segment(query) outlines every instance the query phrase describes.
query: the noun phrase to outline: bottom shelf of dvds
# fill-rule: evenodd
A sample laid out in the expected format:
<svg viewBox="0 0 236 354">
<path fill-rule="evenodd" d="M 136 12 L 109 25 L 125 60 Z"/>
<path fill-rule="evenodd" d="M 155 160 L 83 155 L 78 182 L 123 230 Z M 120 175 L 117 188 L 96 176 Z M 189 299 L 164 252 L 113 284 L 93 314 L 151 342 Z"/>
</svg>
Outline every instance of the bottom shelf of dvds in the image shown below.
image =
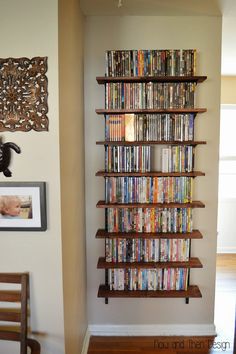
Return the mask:
<svg viewBox="0 0 236 354">
<path fill-rule="evenodd" d="M 129 297 L 136 298 L 164 298 L 168 297 L 177 298 L 199 298 L 203 297 L 198 286 L 194 285 L 188 286 L 188 290 L 134 290 L 136 291 L 125 290 L 119 291 L 121 290 L 111 290 L 110 291 L 109 286 L 104 285 L 100 285 L 99 288 L 98 293 L 98 297 L 103 298 L 125 298 Z"/>
<path fill-rule="evenodd" d="M 190 280 L 190 273 L 189 272 L 190 268 L 201 268 L 202 265 L 198 258 L 191 258 L 186 262 L 143 262 L 139 263 L 135 262 L 118 263 L 106 262 L 104 258 L 100 258 L 98 262 L 98 268 L 105 268 L 105 285 L 100 285 L 98 293 L 98 297 L 104 297 L 107 305 L 109 297 L 116 297 L 155 298 L 185 298 L 185 302 L 189 304 L 189 298 L 198 298 L 202 296 L 198 286 L 189 284 Z"/>
</svg>

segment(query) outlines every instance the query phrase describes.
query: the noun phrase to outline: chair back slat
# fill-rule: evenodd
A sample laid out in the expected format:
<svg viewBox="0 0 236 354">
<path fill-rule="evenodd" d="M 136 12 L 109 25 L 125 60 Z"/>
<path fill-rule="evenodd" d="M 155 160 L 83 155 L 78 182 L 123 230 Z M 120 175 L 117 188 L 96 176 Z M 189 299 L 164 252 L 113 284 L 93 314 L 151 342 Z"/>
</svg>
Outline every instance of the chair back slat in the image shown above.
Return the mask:
<svg viewBox="0 0 236 354">
<path fill-rule="evenodd" d="M 7 332 L 11 331 L 13 332 L 17 332 L 19 333 L 21 331 L 20 324 L 16 324 L 12 325 L 13 324 L 10 324 L 6 325 L 0 325 L 0 333 L 3 332 Z M 32 331 L 30 330 L 32 329 L 28 328 L 28 333 Z"/>
<path fill-rule="evenodd" d="M 3 308 L 5 309 L 0 309 L 0 321 L 17 322 L 21 322 L 21 313 L 19 311 L 11 309 L 7 309 Z"/>
<path fill-rule="evenodd" d="M 22 282 L 22 276 L 24 276 L 28 274 L 29 273 L 0 273 L 0 283 L 6 283 L 17 284 L 21 284 Z"/>
<path fill-rule="evenodd" d="M 0 290 L 0 302 L 20 302 L 21 300 L 21 292 L 16 290 Z"/>
<path fill-rule="evenodd" d="M 0 330 L 0 340 L 16 341 L 19 341 L 19 334 L 16 332 L 9 331 L 5 331 L 1 332 Z"/>
</svg>

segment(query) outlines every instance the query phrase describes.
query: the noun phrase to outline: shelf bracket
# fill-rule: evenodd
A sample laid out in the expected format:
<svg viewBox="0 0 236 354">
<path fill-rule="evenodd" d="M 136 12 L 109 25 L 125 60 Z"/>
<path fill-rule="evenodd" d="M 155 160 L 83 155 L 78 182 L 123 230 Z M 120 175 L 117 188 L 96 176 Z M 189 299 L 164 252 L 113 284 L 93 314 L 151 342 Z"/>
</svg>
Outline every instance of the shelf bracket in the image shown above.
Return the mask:
<svg viewBox="0 0 236 354">
<path fill-rule="evenodd" d="M 105 304 L 108 304 L 108 298 L 105 298 Z"/>
</svg>

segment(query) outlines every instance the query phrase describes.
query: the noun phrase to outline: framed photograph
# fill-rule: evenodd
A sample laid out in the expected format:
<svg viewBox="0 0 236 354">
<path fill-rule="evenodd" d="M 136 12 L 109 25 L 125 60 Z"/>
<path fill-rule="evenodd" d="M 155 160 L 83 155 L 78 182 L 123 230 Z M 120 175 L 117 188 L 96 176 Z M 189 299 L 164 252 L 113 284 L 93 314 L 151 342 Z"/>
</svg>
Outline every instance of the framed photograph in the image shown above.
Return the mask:
<svg viewBox="0 0 236 354">
<path fill-rule="evenodd" d="M 46 182 L 0 182 L 0 231 L 45 231 L 47 228 L 46 205 Z"/>
</svg>

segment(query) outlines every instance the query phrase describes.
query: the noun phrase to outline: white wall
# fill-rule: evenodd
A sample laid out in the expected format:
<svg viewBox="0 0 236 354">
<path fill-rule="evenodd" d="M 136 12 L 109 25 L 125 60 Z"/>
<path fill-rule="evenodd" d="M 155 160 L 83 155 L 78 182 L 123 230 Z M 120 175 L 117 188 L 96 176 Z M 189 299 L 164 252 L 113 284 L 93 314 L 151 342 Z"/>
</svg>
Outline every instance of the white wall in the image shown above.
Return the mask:
<svg viewBox="0 0 236 354">
<path fill-rule="evenodd" d="M 234 180 L 234 171 L 232 175 L 224 176 L 222 183 L 224 184 L 219 184 L 219 194 L 218 217 L 218 234 L 217 253 L 236 253 L 236 233 L 234 228 L 235 222 L 235 218 L 236 202 L 234 188 L 235 185 Z M 228 122 L 224 122 L 223 114 L 227 112 L 228 109 L 232 109 L 235 110 L 236 98 L 236 76 L 221 76 L 221 120 L 222 130 Z M 224 145 L 222 146 L 228 145 L 227 143 L 231 142 L 232 146 L 234 146 L 234 140 L 226 141 L 225 139 L 220 143 Z M 225 188 L 233 192 L 228 193 L 227 197 L 221 194 Z M 231 165 L 231 170 L 234 163 L 234 157 L 227 163 Z M 228 177 L 228 180 L 224 179 Z M 221 170 L 218 171 L 221 173 Z"/>
<path fill-rule="evenodd" d="M 31 323 L 32 330 L 45 333 L 38 338 L 42 346 L 42 354 L 60 354 L 64 352 L 63 306 L 62 287 L 61 242 L 60 201 L 59 139 L 58 104 L 58 21 L 57 0 L 43 0 L 39 1 L 31 0 L 9 0 L 0 2 L 0 28 L 1 58 L 14 57 L 21 57 L 48 56 L 48 75 L 49 132 L 27 132 L 1 133 L 5 141 L 13 141 L 21 147 L 22 151 L 21 155 L 14 154 L 11 169 L 14 177 L 8 179 L 1 174 L 0 181 L 47 181 L 48 228 L 47 232 L 0 232 L 0 272 L 9 271 L 20 272 L 29 270 L 31 277 L 31 310 L 32 314 Z M 1 341 L 0 347 L 2 352 L 3 345 Z M 5 354 L 11 351 L 4 350 Z"/>
<path fill-rule="evenodd" d="M 168 325 L 168 334 L 176 332 L 174 325 L 189 325 L 182 330 L 183 335 L 189 328 L 195 335 L 199 328 L 206 334 L 207 328 L 211 333 L 214 329 L 213 323 L 214 305 L 217 202 L 219 125 L 220 80 L 221 18 L 205 17 L 108 17 L 87 17 L 86 21 L 85 54 L 85 123 L 86 179 L 87 249 L 88 299 L 89 319 L 90 329 L 105 332 L 112 328 L 116 331 L 111 325 L 129 325 L 125 328 L 128 334 L 131 325 L 154 325 L 154 333 L 158 334 L 164 327 L 155 327 L 155 325 Z M 206 177 L 195 178 L 195 199 L 201 200 L 206 204 L 206 208 L 195 212 L 195 226 L 202 231 L 205 239 L 193 241 L 192 255 L 199 256 L 203 264 L 204 269 L 192 270 L 191 275 L 191 283 L 199 285 L 203 295 L 203 299 L 190 299 L 190 305 L 185 305 L 184 299 L 109 299 L 109 305 L 104 305 L 104 299 L 97 299 L 97 290 L 100 283 L 104 283 L 104 270 L 96 270 L 96 266 L 98 257 L 104 255 L 104 241 L 95 239 L 95 234 L 97 229 L 104 226 L 104 210 L 95 209 L 97 201 L 104 198 L 104 180 L 100 177 L 95 177 L 95 172 L 104 167 L 104 148 L 95 145 L 95 141 L 103 139 L 103 118 L 95 115 L 95 108 L 104 108 L 104 88 L 96 83 L 96 76 L 104 75 L 104 53 L 106 49 L 134 49 L 186 48 L 196 48 L 198 52 L 197 71 L 198 75 L 208 75 L 208 80 L 197 87 L 197 106 L 207 107 L 208 112 L 196 118 L 196 139 L 207 140 L 208 146 L 196 147 L 196 169 L 206 171 Z"/>
<path fill-rule="evenodd" d="M 236 201 L 235 198 L 225 199 L 219 200 L 218 215 L 218 234 L 217 253 L 236 253 L 236 243 L 235 238 L 236 236 L 234 228 L 235 228 L 235 221 Z"/>
</svg>

